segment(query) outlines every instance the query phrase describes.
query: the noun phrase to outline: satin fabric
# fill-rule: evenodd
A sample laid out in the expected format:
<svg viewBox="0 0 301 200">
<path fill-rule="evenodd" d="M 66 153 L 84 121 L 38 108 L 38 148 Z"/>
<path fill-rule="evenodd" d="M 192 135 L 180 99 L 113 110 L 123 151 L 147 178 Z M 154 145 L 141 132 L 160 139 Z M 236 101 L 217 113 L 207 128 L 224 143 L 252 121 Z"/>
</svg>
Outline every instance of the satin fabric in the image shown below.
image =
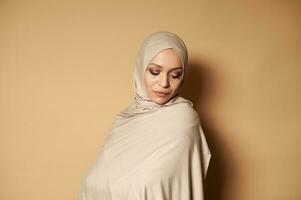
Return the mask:
<svg viewBox="0 0 301 200">
<path fill-rule="evenodd" d="M 186 47 L 184 43 L 176 34 L 168 32 L 156 32 L 147 37 L 143 42 L 137 56 L 137 60 L 134 72 L 134 102 L 115 116 L 109 131 L 96 160 L 93 164 L 87 171 L 82 179 L 80 191 L 78 195 L 78 200 L 204 200 L 204 193 L 203 186 L 211 156 L 199 119 L 197 112 L 193 109 L 193 103 L 177 94 L 162 106 L 151 101 L 146 92 L 143 77 L 145 71 L 149 63 L 154 56 L 163 50 L 171 48 L 175 50 L 181 59 L 184 70 L 187 63 L 188 56 Z"/>
</svg>

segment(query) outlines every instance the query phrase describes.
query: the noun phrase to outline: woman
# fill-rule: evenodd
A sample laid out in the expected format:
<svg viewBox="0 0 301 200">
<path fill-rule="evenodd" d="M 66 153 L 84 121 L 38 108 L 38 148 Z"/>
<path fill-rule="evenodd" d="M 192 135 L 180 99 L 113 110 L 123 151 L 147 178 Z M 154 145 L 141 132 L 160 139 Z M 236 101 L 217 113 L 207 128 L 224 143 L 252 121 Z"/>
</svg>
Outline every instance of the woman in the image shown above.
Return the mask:
<svg viewBox="0 0 301 200">
<path fill-rule="evenodd" d="M 182 40 L 175 33 L 165 32 L 156 32 L 147 37 L 140 48 L 134 72 L 134 84 L 135 102 L 117 115 L 112 124 L 110 131 L 95 163 L 87 172 L 82 182 L 79 198 L 81 200 L 204 200 L 203 185 L 211 155 L 196 112 L 191 102 L 179 96 L 180 89 L 183 82 L 188 57 L 186 47 Z"/>
</svg>

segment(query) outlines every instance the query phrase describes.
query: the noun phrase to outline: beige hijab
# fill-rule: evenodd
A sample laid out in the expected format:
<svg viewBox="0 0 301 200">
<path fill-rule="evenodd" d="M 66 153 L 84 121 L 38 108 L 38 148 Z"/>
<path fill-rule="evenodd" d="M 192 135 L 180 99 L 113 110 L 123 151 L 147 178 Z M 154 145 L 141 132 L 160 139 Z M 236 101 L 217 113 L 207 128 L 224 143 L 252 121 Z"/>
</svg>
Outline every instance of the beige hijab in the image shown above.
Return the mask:
<svg viewBox="0 0 301 200">
<path fill-rule="evenodd" d="M 186 47 L 184 43 L 179 36 L 173 33 L 169 32 L 155 32 L 147 37 L 143 42 L 138 53 L 136 61 L 136 65 L 134 69 L 134 77 L 133 75 L 134 83 L 134 92 L 135 102 L 119 114 L 119 116 L 128 117 L 133 116 L 137 114 L 151 111 L 163 106 L 169 106 L 173 104 L 182 103 L 188 103 L 193 105 L 191 102 L 177 95 L 175 96 L 163 105 L 159 105 L 151 101 L 149 97 L 147 96 L 144 81 L 144 73 L 147 69 L 148 65 L 153 57 L 162 51 L 170 48 L 174 49 L 181 58 L 184 73 L 182 75 L 184 79 L 185 72 L 185 67 L 187 63 L 188 59 L 188 55 Z"/>
<path fill-rule="evenodd" d="M 144 73 L 151 59 L 157 54 L 164 49 L 173 48 L 181 58 L 184 67 L 186 66 L 187 60 L 187 50 L 182 40 L 175 34 L 168 32 L 157 32 L 146 38 L 142 45 L 137 58 L 136 67 L 134 71 L 134 85 L 135 99 L 134 103 L 118 114 L 114 120 L 96 161 L 89 169 L 83 178 L 79 195 L 79 200 L 200 200 L 204 199 L 203 183 L 206 175 L 211 155 L 197 114 L 191 102 L 177 95 L 163 105 L 156 104 L 149 99 L 146 93 L 143 78 Z"/>
</svg>

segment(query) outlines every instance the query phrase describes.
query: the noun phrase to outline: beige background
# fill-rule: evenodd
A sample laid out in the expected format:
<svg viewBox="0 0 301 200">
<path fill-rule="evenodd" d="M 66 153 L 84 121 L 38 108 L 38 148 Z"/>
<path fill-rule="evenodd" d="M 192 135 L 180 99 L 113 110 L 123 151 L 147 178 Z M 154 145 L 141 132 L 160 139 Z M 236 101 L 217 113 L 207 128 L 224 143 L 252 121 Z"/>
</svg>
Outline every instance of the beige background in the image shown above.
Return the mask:
<svg viewBox="0 0 301 200">
<path fill-rule="evenodd" d="M 293 200 L 301 199 L 301 150 L 300 146 L 301 116 L 301 1 L 296 0 L 278 1 L 193 1 L 138 1 L 67 1 L 2 1 L 0 3 L 0 195 L 0 200 L 67 200 L 76 199 L 81 177 L 94 160 L 115 115 L 133 100 L 132 74 L 136 53 L 143 38 L 152 32 L 162 30 L 172 31 L 181 36 L 188 46 L 190 57 L 188 74 L 183 95 L 194 102 L 202 120 L 203 125 L 213 156 L 206 184 L 206 195 L 209 200 Z"/>
</svg>

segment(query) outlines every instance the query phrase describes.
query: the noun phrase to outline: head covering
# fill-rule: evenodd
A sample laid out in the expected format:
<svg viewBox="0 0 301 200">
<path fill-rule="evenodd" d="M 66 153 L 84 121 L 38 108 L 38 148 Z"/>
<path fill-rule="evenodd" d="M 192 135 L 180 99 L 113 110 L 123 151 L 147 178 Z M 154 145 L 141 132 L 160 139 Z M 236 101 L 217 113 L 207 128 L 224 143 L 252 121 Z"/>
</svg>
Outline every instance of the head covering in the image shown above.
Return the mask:
<svg viewBox="0 0 301 200">
<path fill-rule="evenodd" d="M 134 96 L 135 102 L 124 110 L 119 113 L 117 117 L 130 117 L 139 114 L 153 111 L 163 106 L 168 106 L 179 103 L 187 103 L 193 105 L 190 101 L 179 96 L 179 92 L 173 97 L 169 101 L 162 105 L 157 104 L 150 99 L 147 94 L 144 81 L 144 74 L 152 58 L 158 54 L 162 51 L 168 49 L 174 49 L 180 58 L 182 63 L 183 71 L 182 76 L 184 77 L 186 65 L 188 60 L 188 55 L 186 46 L 182 40 L 179 36 L 173 33 L 165 31 L 161 32 L 156 32 L 146 37 L 141 46 L 138 53 L 136 60 L 136 65 L 134 69 L 133 80 L 134 78 Z"/>
<path fill-rule="evenodd" d="M 148 36 L 143 43 L 138 55 L 134 76 L 135 90 L 135 100 L 133 104 L 117 115 L 113 122 L 108 134 L 95 162 L 86 173 L 81 183 L 81 187 L 79 195 L 79 200 L 122 200 L 177 199 L 182 200 L 186 199 L 203 200 L 204 196 L 203 184 L 208 168 L 211 155 L 201 126 L 197 112 L 194 110 L 191 102 L 177 95 L 165 104 L 161 105 L 154 103 L 147 97 L 143 82 L 143 74 L 152 57 L 161 51 L 168 48 L 173 48 L 180 55 L 184 68 L 187 61 L 187 53 L 185 45 L 179 37 L 172 33 L 166 32 L 158 32 Z"/>
</svg>

